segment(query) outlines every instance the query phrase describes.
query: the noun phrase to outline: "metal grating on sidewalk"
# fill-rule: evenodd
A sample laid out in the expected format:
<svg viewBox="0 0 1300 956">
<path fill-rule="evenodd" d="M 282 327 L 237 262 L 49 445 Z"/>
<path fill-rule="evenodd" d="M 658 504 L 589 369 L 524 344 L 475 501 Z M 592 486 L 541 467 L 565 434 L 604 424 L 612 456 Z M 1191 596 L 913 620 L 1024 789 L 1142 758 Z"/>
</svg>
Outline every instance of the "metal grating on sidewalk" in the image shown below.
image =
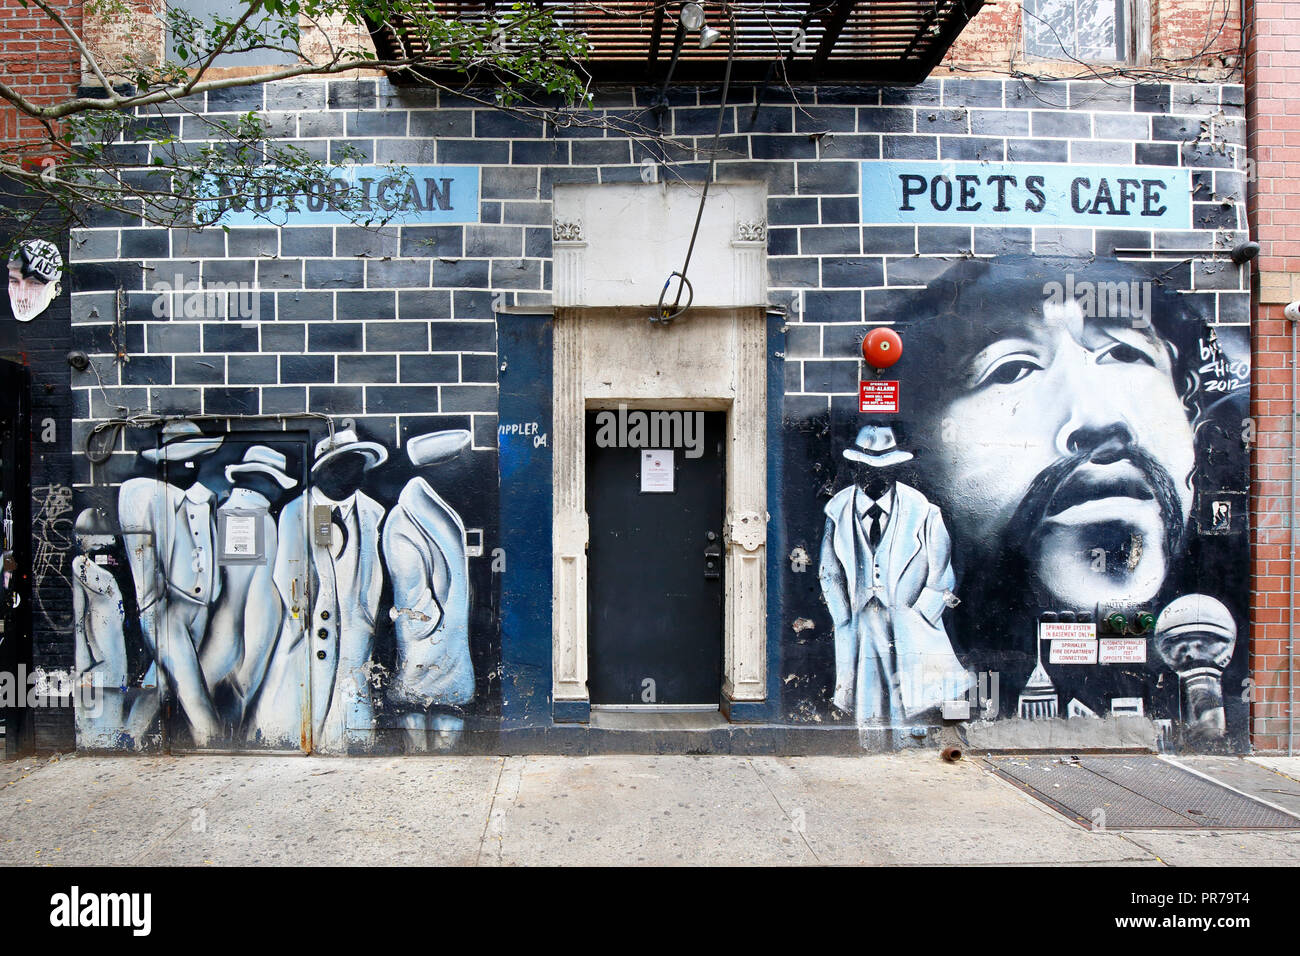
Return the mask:
<svg viewBox="0 0 1300 956">
<path fill-rule="evenodd" d="M 1059 812 L 1083 824 L 1098 829 L 1300 829 L 1300 817 L 1296 817 L 1155 756 L 990 756 L 985 758 L 992 771 Z"/>
</svg>

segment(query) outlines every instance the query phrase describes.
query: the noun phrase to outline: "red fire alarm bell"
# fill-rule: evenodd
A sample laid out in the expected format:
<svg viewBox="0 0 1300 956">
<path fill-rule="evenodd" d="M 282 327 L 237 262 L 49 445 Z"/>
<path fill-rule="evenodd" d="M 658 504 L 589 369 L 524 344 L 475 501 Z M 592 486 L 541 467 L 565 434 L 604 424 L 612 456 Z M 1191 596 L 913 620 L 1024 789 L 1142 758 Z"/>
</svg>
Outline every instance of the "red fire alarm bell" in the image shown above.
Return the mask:
<svg viewBox="0 0 1300 956">
<path fill-rule="evenodd" d="M 900 336 L 890 328 L 875 328 L 864 338 L 862 345 L 862 350 L 865 361 L 876 369 L 883 369 L 892 366 L 901 358 L 902 344 Z"/>
</svg>

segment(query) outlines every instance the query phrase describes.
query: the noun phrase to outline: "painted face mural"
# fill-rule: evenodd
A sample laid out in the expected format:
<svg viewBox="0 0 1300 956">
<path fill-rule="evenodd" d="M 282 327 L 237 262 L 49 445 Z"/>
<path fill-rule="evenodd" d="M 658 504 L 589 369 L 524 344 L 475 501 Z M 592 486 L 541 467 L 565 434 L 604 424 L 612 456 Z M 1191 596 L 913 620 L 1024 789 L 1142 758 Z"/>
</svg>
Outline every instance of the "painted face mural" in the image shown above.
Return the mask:
<svg viewBox="0 0 1300 956">
<path fill-rule="evenodd" d="M 1022 557 L 1045 604 L 1063 609 L 1092 610 L 1101 602 L 1147 602 L 1158 593 L 1182 547 L 1193 498 L 1194 444 L 1192 422 L 1175 377 L 1173 343 L 1160 333 L 1168 321 L 1178 321 L 1179 302 L 1145 275 L 1116 263 L 1024 269 L 1024 264 L 964 263 L 933 284 L 923 299 L 927 320 L 910 325 L 910 354 L 925 355 L 926 368 L 907 367 L 917 442 L 933 451 L 926 463 L 926 479 L 960 527 L 964 553 L 971 566 L 997 561 L 1009 550 Z M 1161 309 L 1159 328 L 1151 312 Z"/>
<path fill-rule="evenodd" d="M 1189 282 L 1167 263 L 1009 258 L 958 261 L 923 288 L 881 295 L 889 310 L 868 315 L 892 323 L 905 342 L 903 360 L 884 376 L 900 380 L 900 412 L 893 417 L 860 413 L 848 396 L 831 398 L 829 417 L 801 420 L 787 435 L 787 459 L 815 464 L 786 470 L 786 489 L 808 487 L 824 513 L 818 611 L 806 584 L 795 583 L 786 602 L 797 615 L 830 615 L 829 648 L 799 637 L 791 651 L 792 671 L 835 671 L 826 691 L 832 717 L 849 716 L 862 726 L 896 727 L 937 714 L 943 700 L 965 699 L 975 705 L 972 717 L 1085 719 L 1130 714 L 1152 719 L 1167 739 L 1200 746 L 1244 740 L 1247 707 L 1243 694 L 1247 540 L 1244 514 L 1249 449 L 1243 440 L 1250 363 L 1245 329 L 1212 324 L 1214 297 L 1181 291 Z"/>
<path fill-rule="evenodd" d="M 45 240 L 29 240 L 20 244 L 8 262 L 10 303 L 15 318 L 23 322 L 31 321 L 47 309 L 53 298 L 60 293 L 63 264 L 62 256 L 55 245 Z"/>
<path fill-rule="evenodd" d="M 396 735 L 385 749 L 446 749 L 458 743 L 469 705 L 480 695 L 470 638 L 473 592 L 464 521 L 428 482 L 435 473 L 457 476 L 456 467 L 475 457 L 468 430 L 450 429 L 409 435 L 403 463 L 394 470 L 387 447 L 346 427 L 318 441 L 309 457 L 302 443 L 207 434 L 184 420 L 165 427 L 160 446 L 140 453 L 155 472 L 123 481 L 116 498 L 117 521 L 89 508 L 77 523 L 84 554 L 74 560 L 79 675 L 86 701 L 77 716 L 83 747 L 148 746 L 165 729 L 176 746 L 300 749 L 334 752 L 372 748 L 381 729 Z"/>
</svg>

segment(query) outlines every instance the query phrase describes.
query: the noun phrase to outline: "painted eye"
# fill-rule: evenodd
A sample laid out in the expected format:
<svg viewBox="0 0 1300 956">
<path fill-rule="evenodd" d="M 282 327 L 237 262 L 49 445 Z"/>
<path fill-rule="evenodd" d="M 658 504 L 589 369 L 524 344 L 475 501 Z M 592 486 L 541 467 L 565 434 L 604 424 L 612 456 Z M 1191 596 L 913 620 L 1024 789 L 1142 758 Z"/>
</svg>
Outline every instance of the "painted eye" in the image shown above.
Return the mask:
<svg viewBox="0 0 1300 956">
<path fill-rule="evenodd" d="M 976 387 L 981 387 L 987 385 L 1008 385 L 1019 381 L 1040 368 L 1037 363 L 1021 358 L 1013 358 L 995 365 L 977 381 Z"/>
<path fill-rule="evenodd" d="M 1121 342 L 1117 342 L 1100 353 L 1098 362 L 1110 361 L 1128 364 L 1137 364 L 1144 363 L 1152 367 L 1156 367 L 1156 361 L 1152 356 L 1137 348 Z"/>
</svg>

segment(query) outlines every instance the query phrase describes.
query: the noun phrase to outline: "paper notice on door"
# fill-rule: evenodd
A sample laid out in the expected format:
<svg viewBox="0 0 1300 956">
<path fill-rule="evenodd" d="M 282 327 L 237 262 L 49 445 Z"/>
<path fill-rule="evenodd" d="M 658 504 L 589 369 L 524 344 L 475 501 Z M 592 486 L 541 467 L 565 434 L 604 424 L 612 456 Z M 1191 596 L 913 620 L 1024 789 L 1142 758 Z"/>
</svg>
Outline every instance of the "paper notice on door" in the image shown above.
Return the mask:
<svg viewBox="0 0 1300 956">
<path fill-rule="evenodd" d="M 640 489 L 642 493 L 674 493 L 674 450 L 642 450 L 641 455 L 641 484 Z"/>
<path fill-rule="evenodd" d="M 232 515 L 225 516 L 225 536 L 223 544 L 223 556 L 234 558 L 254 557 L 257 553 L 257 517 L 250 515 Z"/>
</svg>

